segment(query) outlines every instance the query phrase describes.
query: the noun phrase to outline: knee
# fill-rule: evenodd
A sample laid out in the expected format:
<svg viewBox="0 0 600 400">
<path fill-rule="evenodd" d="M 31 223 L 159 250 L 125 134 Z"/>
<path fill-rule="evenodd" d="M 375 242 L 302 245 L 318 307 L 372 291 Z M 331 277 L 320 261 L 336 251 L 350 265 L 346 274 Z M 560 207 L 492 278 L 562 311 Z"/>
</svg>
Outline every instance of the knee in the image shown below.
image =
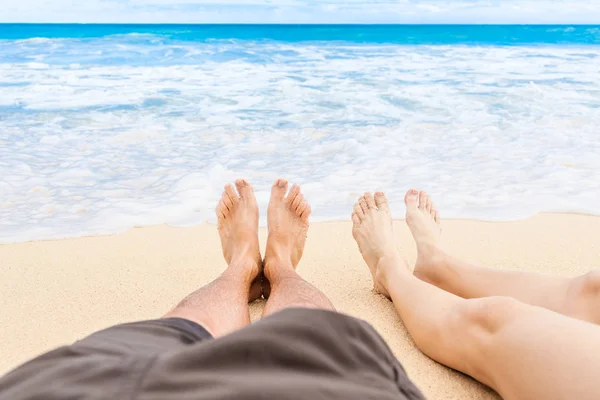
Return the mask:
<svg viewBox="0 0 600 400">
<path fill-rule="evenodd" d="M 499 331 L 516 317 L 519 309 L 524 305 L 517 300 L 507 297 L 485 297 L 487 298 L 471 299 L 467 300 L 459 306 L 457 311 L 458 323 L 462 324 L 474 338 L 495 334 Z"/>
<path fill-rule="evenodd" d="M 459 301 L 449 313 L 450 319 L 445 331 L 448 341 L 442 341 L 443 348 L 457 349 L 453 367 L 489 385 L 492 383 L 489 361 L 489 356 L 508 326 L 519 317 L 519 311 L 523 304 L 514 299 L 506 297 L 485 297 L 487 298 L 470 299 Z"/>
</svg>

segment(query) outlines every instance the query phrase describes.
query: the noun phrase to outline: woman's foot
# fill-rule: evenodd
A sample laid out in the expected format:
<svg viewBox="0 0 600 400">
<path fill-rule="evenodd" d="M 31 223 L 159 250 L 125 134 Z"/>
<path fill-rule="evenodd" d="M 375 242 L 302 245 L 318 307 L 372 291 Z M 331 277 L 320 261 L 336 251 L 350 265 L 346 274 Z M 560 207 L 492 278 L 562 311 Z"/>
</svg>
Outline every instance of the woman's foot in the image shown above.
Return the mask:
<svg viewBox="0 0 600 400">
<path fill-rule="evenodd" d="M 427 193 L 414 189 L 410 189 L 405 196 L 406 212 L 406 221 L 411 231 L 417 246 L 417 261 L 415 266 L 414 275 L 423 280 L 432 283 L 436 282 L 436 275 L 438 267 L 443 257 L 443 253 L 440 249 L 439 244 L 441 233 L 439 212 L 436 209 Z"/>
<path fill-rule="evenodd" d="M 240 179 L 235 182 L 237 192 L 231 184 L 226 185 L 220 201 L 217 206 L 216 211 L 218 222 L 218 230 L 221 240 L 223 254 L 231 272 L 251 283 L 249 297 L 249 301 L 253 301 L 261 296 L 261 280 L 260 275 L 262 264 L 258 239 L 258 228 L 259 210 L 252 186 L 247 181 Z"/>
<path fill-rule="evenodd" d="M 365 193 L 356 203 L 352 214 L 353 228 L 353 235 L 358 245 L 360 251 L 372 274 L 375 291 L 389 297 L 386 280 L 391 268 L 400 268 L 408 272 L 408 266 L 400 255 L 396 245 L 392 224 L 392 219 L 385 193 L 377 192 L 374 197 L 371 193 Z"/>
<path fill-rule="evenodd" d="M 272 187 L 271 197 L 268 209 L 268 236 L 264 264 L 264 270 L 265 280 L 267 284 L 263 286 L 263 294 L 266 298 L 270 293 L 270 286 L 268 282 L 276 278 L 278 271 L 283 268 L 292 269 L 296 268 L 302 256 L 309 225 L 308 219 L 311 212 L 310 206 L 302 194 L 298 185 L 293 185 L 287 195 L 288 182 L 280 178 Z"/>
</svg>

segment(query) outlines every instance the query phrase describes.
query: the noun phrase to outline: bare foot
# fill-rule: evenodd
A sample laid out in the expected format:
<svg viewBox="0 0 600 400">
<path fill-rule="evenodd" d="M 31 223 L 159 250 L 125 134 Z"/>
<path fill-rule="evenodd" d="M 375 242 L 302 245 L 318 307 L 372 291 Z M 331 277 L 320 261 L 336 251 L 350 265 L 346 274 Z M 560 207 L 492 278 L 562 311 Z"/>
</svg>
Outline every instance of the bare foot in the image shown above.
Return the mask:
<svg viewBox="0 0 600 400">
<path fill-rule="evenodd" d="M 387 269 L 400 267 L 408 269 L 407 265 L 400 255 L 395 243 L 391 215 L 385 193 L 377 192 L 374 197 L 371 193 L 365 193 L 356 203 L 352 214 L 353 228 L 353 235 L 358 245 L 360 251 L 372 274 L 375 291 L 389 297 L 386 281 Z"/>
<path fill-rule="evenodd" d="M 240 268 L 235 272 L 242 274 L 245 279 L 252 283 L 250 288 L 249 301 L 253 301 L 261 296 L 261 282 L 260 275 L 262 264 L 258 239 L 258 228 L 259 210 L 252 186 L 246 180 L 238 179 L 235 183 L 238 194 L 231 184 L 227 184 L 216 209 L 218 220 L 218 230 L 221 240 L 223 255 L 230 268 Z"/>
<path fill-rule="evenodd" d="M 268 209 L 268 237 L 265 256 L 265 276 L 270 282 L 278 268 L 296 268 L 302 256 L 309 225 L 308 219 L 312 209 L 301 192 L 299 185 L 293 185 L 286 198 L 288 182 L 280 178 L 272 187 L 271 197 Z M 270 287 L 263 287 L 263 294 L 267 297 L 270 291 Z"/>
<path fill-rule="evenodd" d="M 406 211 L 406 221 L 416 242 L 418 255 L 414 271 L 414 275 L 423 280 L 431 283 L 435 280 L 434 276 L 435 268 L 441 254 L 439 244 L 441 233 L 439 212 L 436 209 L 427 193 L 414 189 L 410 189 L 405 196 Z"/>
</svg>

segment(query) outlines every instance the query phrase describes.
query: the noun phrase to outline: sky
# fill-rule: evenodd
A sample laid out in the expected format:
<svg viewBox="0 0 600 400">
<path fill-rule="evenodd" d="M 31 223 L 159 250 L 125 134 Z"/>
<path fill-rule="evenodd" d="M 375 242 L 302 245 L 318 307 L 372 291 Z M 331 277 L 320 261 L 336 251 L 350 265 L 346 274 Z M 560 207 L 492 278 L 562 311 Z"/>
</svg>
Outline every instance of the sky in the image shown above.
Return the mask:
<svg viewBox="0 0 600 400">
<path fill-rule="evenodd" d="M 99 22 L 122 23 L 130 22 L 167 23 L 499 23 L 600 24 L 600 0 L 395 0 L 188 0 L 2 0 L 0 11 L 0 22 Z"/>
</svg>

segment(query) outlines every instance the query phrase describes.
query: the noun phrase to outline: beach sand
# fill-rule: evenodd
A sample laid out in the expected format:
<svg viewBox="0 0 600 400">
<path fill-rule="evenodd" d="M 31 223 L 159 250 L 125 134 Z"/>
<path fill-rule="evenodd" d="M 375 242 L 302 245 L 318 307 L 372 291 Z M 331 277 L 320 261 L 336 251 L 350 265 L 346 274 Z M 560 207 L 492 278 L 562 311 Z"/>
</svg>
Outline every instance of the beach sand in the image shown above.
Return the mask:
<svg viewBox="0 0 600 400">
<path fill-rule="evenodd" d="M 122 322 L 160 317 L 183 297 L 218 276 L 225 267 L 216 230 L 212 225 L 206 224 L 191 228 L 176 228 L 161 226 L 134 229 L 119 235 L 0 245 L 0 374 L 45 351 L 81 338 L 94 331 Z M 339 311 L 367 320 L 381 333 L 418 387 L 431 399 L 494 399 L 497 395 L 468 377 L 440 365 L 424 356 L 415 346 L 389 301 L 373 292 L 371 278 L 352 238 L 350 222 L 314 223 L 310 230 L 304 257 L 299 267 L 300 274 L 327 294 Z M 459 220 L 443 221 L 443 246 L 455 255 L 486 266 L 567 276 L 574 276 L 600 266 L 600 218 L 580 215 L 542 214 L 520 222 L 491 223 Z M 414 263 L 417 252 L 404 221 L 395 221 L 399 245 L 409 262 Z M 253 319 L 259 318 L 263 305 L 260 301 L 250 305 Z M 261 242 L 263 246 L 267 231 L 260 229 Z"/>
</svg>

